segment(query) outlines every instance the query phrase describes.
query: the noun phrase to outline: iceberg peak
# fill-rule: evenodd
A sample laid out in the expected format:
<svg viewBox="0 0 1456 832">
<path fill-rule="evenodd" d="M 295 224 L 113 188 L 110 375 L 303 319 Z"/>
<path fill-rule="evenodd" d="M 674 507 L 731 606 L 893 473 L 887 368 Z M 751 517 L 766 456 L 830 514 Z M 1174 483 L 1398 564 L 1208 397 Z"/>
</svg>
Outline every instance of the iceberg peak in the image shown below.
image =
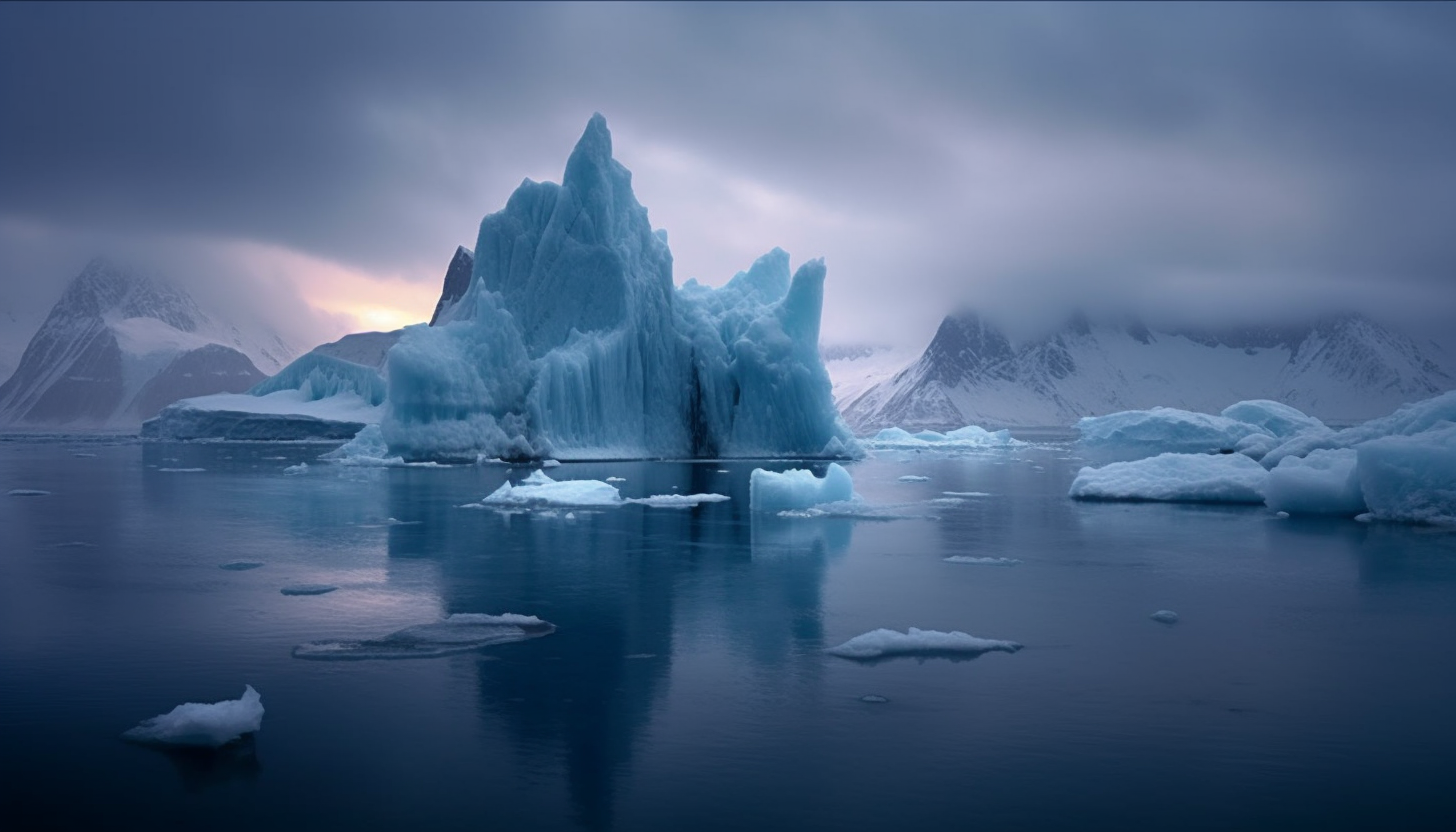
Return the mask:
<svg viewBox="0 0 1456 832">
<path fill-rule="evenodd" d="M 604 118 L 596 113 L 570 156 L 560 184 L 525 182 L 510 196 L 504 209 L 481 220 L 469 288 L 436 327 L 408 327 L 390 354 L 386 414 L 379 424 L 390 455 L 412 460 L 532 459 L 648 458 L 857 455 L 861 451 L 833 405 L 831 386 L 817 348 L 825 272 L 823 260 L 806 261 L 790 278 L 788 253 L 776 247 L 719 290 L 694 283 L 675 288 L 666 233 L 655 232 L 632 189 L 630 172 L 612 157 L 611 137 Z"/>
</svg>

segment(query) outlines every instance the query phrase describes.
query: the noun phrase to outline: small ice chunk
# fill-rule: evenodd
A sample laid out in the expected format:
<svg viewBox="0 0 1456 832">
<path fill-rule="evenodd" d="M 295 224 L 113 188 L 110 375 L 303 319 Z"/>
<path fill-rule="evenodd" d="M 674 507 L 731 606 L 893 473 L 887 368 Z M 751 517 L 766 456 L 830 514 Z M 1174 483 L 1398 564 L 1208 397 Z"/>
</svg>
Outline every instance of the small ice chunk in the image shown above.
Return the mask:
<svg viewBox="0 0 1456 832">
<path fill-rule="evenodd" d="M 231 571 L 246 571 L 262 567 L 264 562 L 241 560 L 236 560 L 221 564 L 219 568 Z"/>
<path fill-rule="evenodd" d="M 971 491 L 942 491 L 944 495 L 955 497 L 988 497 L 993 495 L 987 492 Z"/>
<path fill-rule="evenodd" d="M 544 469 L 557 467 L 561 465 L 561 461 L 554 459 L 546 459 L 541 462 L 541 468 Z"/>
<path fill-rule="evenodd" d="M 862 634 L 826 651 L 832 655 L 851 659 L 866 660 L 899 655 L 935 655 L 958 654 L 976 655 L 992 651 L 1014 653 L 1023 648 L 1016 642 L 978 638 L 959 631 L 946 632 L 911 628 L 905 633 L 883 628 Z"/>
<path fill-rule="evenodd" d="M 653 659 L 657 657 L 657 654 L 653 653 L 632 653 L 634 654 L 629 654 L 624 657 L 629 660 L 642 660 Z"/>
<path fill-rule="evenodd" d="M 1069 489 L 1069 497 L 1082 500 L 1112 500 L 1247 503 L 1258 504 L 1264 501 L 1263 491 L 1270 474 L 1257 462 L 1240 454 L 1213 455 L 1165 453 L 1155 457 L 1123 462 L 1114 462 L 1100 468 L 1083 467 Z"/>
<path fill-rule="evenodd" d="M 298 475 L 305 474 L 308 470 L 309 467 L 305 461 L 296 465 L 286 467 L 282 472 L 286 475 Z"/>
<path fill-rule="evenodd" d="M 336 585 L 322 584 L 296 584 L 283 587 L 280 591 L 283 595 L 296 596 L 319 595 L 330 593 L 338 589 Z"/>
<path fill-rule="evenodd" d="M 868 694 L 859 698 L 859 701 L 870 704 L 884 704 L 890 701 L 888 698 L 880 695 L 872 694 Z"/>
<path fill-rule="evenodd" d="M 1176 612 L 1170 610 L 1162 609 L 1151 614 L 1149 618 L 1154 621 L 1165 624 L 1173 624 L 1178 622 L 1180 617 Z"/>
<path fill-rule="evenodd" d="M 178 746 L 220 747 L 239 738 L 243 735 L 260 731 L 264 711 L 259 693 L 248 685 L 240 699 L 210 703 L 187 703 L 179 705 L 167 713 L 147 719 L 122 734 L 123 738 L 137 743 Z"/>
<path fill-rule="evenodd" d="M 713 493 L 700 493 L 687 495 L 677 494 L 654 495 L 642 498 L 629 498 L 623 502 L 659 507 L 683 508 L 696 506 L 703 503 L 728 501 L 730 496 Z"/>
<path fill-rule="evenodd" d="M 52 492 L 44 490 L 19 488 L 21 489 L 13 489 L 7 492 L 7 496 L 18 497 L 48 496 Z"/>
<path fill-rule="evenodd" d="M 497 615 L 463 613 L 449 616 L 439 621 L 405 628 L 379 639 L 360 641 L 328 641 L 312 642 L 297 646 L 292 653 L 295 658 L 318 660 L 355 660 L 429 658 L 470 651 L 496 644 L 515 642 L 548 635 L 555 631 L 554 625 L 535 616 L 508 613 Z"/>
<path fill-rule="evenodd" d="M 729 473 L 731 472 L 727 469 L 718 469 L 717 468 L 716 473 L 724 474 Z"/>
<path fill-rule="evenodd" d="M 160 472 L 183 473 L 194 473 L 203 472 L 207 469 L 199 467 L 184 468 L 174 467 L 162 467 L 157 469 Z"/>
<path fill-rule="evenodd" d="M 802 510 L 828 503 L 840 503 L 858 501 L 850 474 L 839 463 L 830 463 L 823 478 L 818 478 L 810 470 L 792 469 L 779 473 L 759 468 L 753 470 L 750 476 L 750 509 L 756 512 L 763 511 L 776 512 Z"/>
<path fill-rule="evenodd" d="M 900 477 L 899 477 L 897 481 L 903 483 L 912 483 L 927 482 L 930 478 L 926 476 L 914 475 L 905 475 Z"/>
<path fill-rule="evenodd" d="M 1019 559 L 1003 557 L 981 557 L 957 555 L 943 558 L 944 562 L 960 564 L 991 565 L 996 565 L 1007 566 L 1021 563 Z"/>
<path fill-rule="evenodd" d="M 627 480 L 622 477 L 610 476 L 605 479 L 606 483 L 624 482 Z"/>
<path fill-rule="evenodd" d="M 1291 515 L 1286 511 L 1277 511 L 1274 516 L 1278 519 L 1288 519 Z"/>
<path fill-rule="evenodd" d="M 623 500 L 616 487 L 600 480 L 579 480 L 555 481 L 539 469 L 534 471 L 519 484 L 504 483 L 494 492 L 482 500 L 483 504 L 539 507 L 544 506 L 613 506 L 622 504 Z"/>
</svg>

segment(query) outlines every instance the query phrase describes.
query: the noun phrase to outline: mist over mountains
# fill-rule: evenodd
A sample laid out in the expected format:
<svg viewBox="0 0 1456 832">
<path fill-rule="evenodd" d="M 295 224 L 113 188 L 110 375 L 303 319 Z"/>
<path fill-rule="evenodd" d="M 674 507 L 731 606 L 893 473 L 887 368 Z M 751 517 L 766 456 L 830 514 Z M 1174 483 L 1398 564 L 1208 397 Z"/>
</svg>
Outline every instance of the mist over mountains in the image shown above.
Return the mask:
<svg viewBox="0 0 1456 832">
<path fill-rule="evenodd" d="M 1264 398 L 1285 402 L 1334 423 L 1364 420 L 1456 386 L 1439 347 L 1414 341 L 1357 313 L 1330 314 L 1301 324 L 1154 329 L 1136 320 L 1095 321 L 1076 313 L 1059 329 L 1016 346 L 1002 330 L 972 311 L 946 317 L 921 356 L 886 373 L 886 351 L 867 351 L 860 357 L 841 357 L 829 362 L 838 401 L 847 421 L 859 432 L 894 425 L 915 429 L 946 429 L 971 424 L 999 426 L 1066 426 L 1082 416 L 1163 405 L 1215 413 L 1237 400 Z M 878 360 L 882 374 L 877 381 L 865 368 Z"/>
</svg>

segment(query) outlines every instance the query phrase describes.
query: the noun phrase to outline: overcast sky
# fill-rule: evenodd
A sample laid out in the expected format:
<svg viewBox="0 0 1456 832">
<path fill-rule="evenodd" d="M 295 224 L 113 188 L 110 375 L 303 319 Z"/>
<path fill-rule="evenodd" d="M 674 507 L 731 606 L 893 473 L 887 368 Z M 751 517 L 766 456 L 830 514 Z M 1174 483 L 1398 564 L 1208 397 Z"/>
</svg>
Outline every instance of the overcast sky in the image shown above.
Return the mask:
<svg viewBox="0 0 1456 832">
<path fill-rule="evenodd" d="M 387 328 L 428 317 L 455 245 L 472 246 L 481 216 L 499 209 L 523 177 L 555 180 L 592 111 L 603 113 L 653 224 L 669 231 L 677 278 L 719 284 L 776 244 L 800 261 L 827 258 L 825 341 L 924 342 L 948 310 L 978 307 L 1028 332 L 1072 310 L 1132 310 L 1155 318 L 1270 318 L 1353 307 L 1430 334 L 1456 318 L 1456 4 L 806 5 L 38 4 L 0 3 L 0 320 L 36 323 L 93 253 L 151 261 L 202 295 L 277 311 L 277 324 L 308 345 L 353 329 Z"/>
</svg>

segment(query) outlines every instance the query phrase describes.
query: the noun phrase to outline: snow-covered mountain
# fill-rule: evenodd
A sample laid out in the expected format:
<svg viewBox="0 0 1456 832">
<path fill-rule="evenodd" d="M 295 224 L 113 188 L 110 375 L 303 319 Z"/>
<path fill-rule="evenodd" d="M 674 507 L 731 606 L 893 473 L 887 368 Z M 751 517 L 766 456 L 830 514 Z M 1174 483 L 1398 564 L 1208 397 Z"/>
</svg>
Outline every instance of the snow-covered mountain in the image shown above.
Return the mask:
<svg viewBox="0 0 1456 832">
<path fill-rule="evenodd" d="M 62 426 L 80 428 L 132 428 L 172 401 L 185 397 L 246 390 L 283 366 L 297 352 L 270 330 L 208 315 L 180 288 L 99 257 L 89 263 L 70 284 L 25 349 L 13 374 L 0 388 L 0 423 L 29 426 Z"/>
<path fill-rule="evenodd" d="M 847 420 L 859 433 L 887 426 L 944 429 L 966 425 L 1027 426 L 1067 425 L 1083 416 L 1162 405 L 1215 413 L 1235 401 L 1260 398 L 1285 402 L 1331 423 L 1353 422 L 1388 413 L 1400 405 L 1456 387 L 1456 379 L 1432 358 L 1434 345 L 1425 351 L 1410 339 L 1355 313 L 1327 316 L 1307 325 L 1156 331 L 1137 322 L 1095 323 L 1078 314 L 1057 332 L 1018 346 L 973 312 L 947 317 L 920 358 L 892 375 L 855 393 L 848 386 L 837 400 Z"/>
</svg>

